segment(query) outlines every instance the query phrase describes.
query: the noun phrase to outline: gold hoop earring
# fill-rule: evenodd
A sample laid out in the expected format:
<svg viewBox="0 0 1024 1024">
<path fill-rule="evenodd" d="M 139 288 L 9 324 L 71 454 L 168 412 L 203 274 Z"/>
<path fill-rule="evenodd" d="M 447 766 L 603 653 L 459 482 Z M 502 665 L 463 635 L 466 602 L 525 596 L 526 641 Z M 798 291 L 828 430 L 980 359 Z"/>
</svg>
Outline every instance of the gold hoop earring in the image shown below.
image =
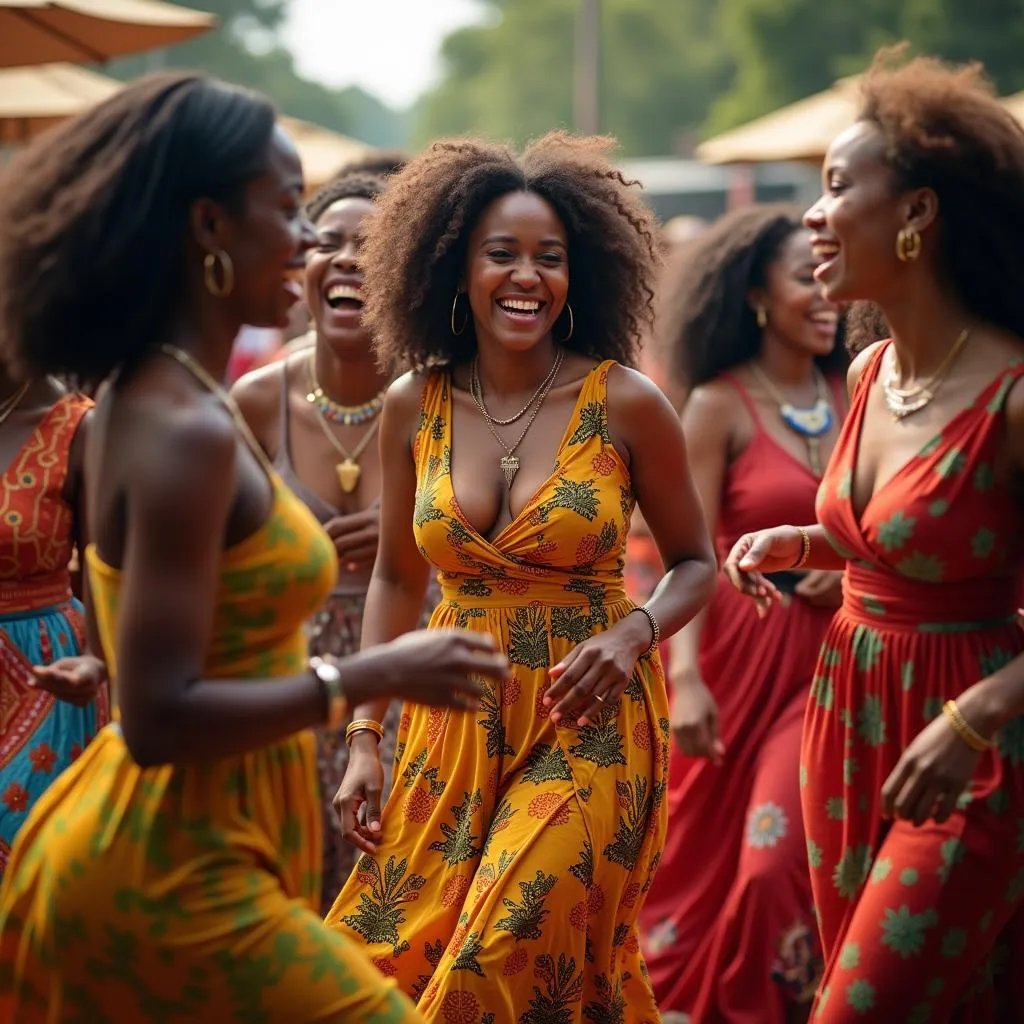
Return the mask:
<svg viewBox="0 0 1024 1024">
<path fill-rule="evenodd" d="M 763 330 L 767 326 L 768 320 L 767 313 L 764 307 L 759 306 L 756 310 L 756 322 L 759 329 Z"/>
<path fill-rule="evenodd" d="M 470 315 L 468 309 L 465 318 L 461 327 L 457 331 L 455 322 L 457 302 L 462 292 L 456 291 L 452 306 L 450 321 L 452 335 L 457 337 L 463 334 L 468 324 Z"/>
<path fill-rule="evenodd" d="M 569 319 L 569 330 L 566 336 L 558 342 L 563 344 L 570 340 L 574 332 L 574 321 L 573 312 L 570 304 L 567 302 L 564 308 L 568 311 Z"/>
<path fill-rule="evenodd" d="M 914 261 L 921 255 L 922 243 L 921 236 L 917 230 L 911 227 L 905 227 L 898 232 L 896 243 L 896 253 L 899 260 L 905 263 Z"/>
<path fill-rule="evenodd" d="M 225 298 L 232 293 L 234 282 L 234 273 L 233 264 L 229 255 L 223 249 L 219 249 L 215 252 L 207 253 L 204 259 L 204 282 L 209 293 L 218 298 Z M 218 283 L 217 270 L 219 265 L 221 279 Z"/>
</svg>

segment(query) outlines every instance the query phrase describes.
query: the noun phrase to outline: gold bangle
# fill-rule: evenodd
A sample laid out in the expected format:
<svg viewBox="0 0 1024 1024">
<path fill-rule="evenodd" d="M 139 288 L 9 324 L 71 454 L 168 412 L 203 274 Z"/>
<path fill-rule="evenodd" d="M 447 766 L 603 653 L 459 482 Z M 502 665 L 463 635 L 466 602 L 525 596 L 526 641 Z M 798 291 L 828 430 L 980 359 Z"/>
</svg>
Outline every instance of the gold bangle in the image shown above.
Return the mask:
<svg viewBox="0 0 1024 1024">
<path fill-rule="evenodd" d="M 955 732 L 972 750 L 982 753 L 995 748 L 996 744 L 994 740 L 987 739 L 971 726 L 960 710 L 955 700 L 950 699 L 945 702 L 942 709 Z"/>
<path fill-rule="evenodd" d="M 367 731 L 374 733 L 378 738 L 379 743 L 384 737 L 384 727 L 378 722 L 371 719 L 359 719 L 352 722 L 347 726 L 345 735 L 346 745 L 351 746 L 353 736 L 358 732 Z"/>
<path fill-rule="evenodd" d="M 802 550 L 800 556 L 790 568 L 794 570 L 802 568 L 809 560 L 811 549 L 811 542 L 809 533 L 804 527 L 795 527 L 800 535 L 802 543 Z"/>
</svg>

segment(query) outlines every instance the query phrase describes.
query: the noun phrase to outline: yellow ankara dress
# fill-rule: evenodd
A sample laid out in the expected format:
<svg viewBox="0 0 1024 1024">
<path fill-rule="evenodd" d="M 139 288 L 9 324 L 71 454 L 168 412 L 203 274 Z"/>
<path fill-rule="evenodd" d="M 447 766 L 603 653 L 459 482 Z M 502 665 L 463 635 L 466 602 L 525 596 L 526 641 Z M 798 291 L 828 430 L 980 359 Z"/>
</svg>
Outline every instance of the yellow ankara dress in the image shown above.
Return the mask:
<svg viewBox="0 0 1024 1024">
<path fill-rule="evenodd" d="M 373 970 L 361 949 L 325 927 L 318 917 L 321 845 L 313 734 L 306 732 L 243 755 L 208 762 L 141 768 L 133 762 L 116 723 L 108 726 L 37 804 L 15 843 L 0 898 L 0 1019 L 24 1024 L 180 1024 L 246 1022 L 250 1024 L 406 1024 L 420 1019 L 406 999 Z M 261 679 L 305 672 L 306 642 L 301 626 L 329 595 L 337 572 L 334 547 L 303 504 L 273 476 L 274 506 L 266 525 L 222 556 L 217 608 L 205 670 L 207 678 Z M 115 645 L 122 577 L 90 548 L 86 555 L 99 628 L 116 687 Z"/>
<path fill-rule="evenodd" d="M 606 403 L 609 360 L 587 375 L 550 477 L 519 515 L 491 542 L 479 536 L 459 509 L 450 480 L 452 401 L 448 374 L 433 374 L 426 383 L 415 453 L 418 484 L 413 525 L 422 554 L 439 570 L 443 598 L 430 622 L 433 628 L 464 627 L 497 637 L 513 668 L 512 681 L 487 690 L 478 712 L 468 713 L 407 706 L 402 716 L 393 791 L 383 812 L 383 839 L 377 856 L 362 856 L 326 920 L 349 936 L 366 942 L 376 966 L 415 998 L 426 1020 L 447 1024 L 570 1024 L 581 1021 L 631 1024 L 660 1021 L 639 949 L 635 918 L 659 860 L 665 832 L 663 797 L 667 782 L 668 710 L 663 673 L 657 656 L 641 659 L 621 702 L 594 725 L 552 724 L 541 701 L 548 684 L 547 670 L 583 640 L 610 627 L 634 608 L 623 592 L 623 550 L 634 502 L 629 476 L 608 435 Z"/>
</svg>

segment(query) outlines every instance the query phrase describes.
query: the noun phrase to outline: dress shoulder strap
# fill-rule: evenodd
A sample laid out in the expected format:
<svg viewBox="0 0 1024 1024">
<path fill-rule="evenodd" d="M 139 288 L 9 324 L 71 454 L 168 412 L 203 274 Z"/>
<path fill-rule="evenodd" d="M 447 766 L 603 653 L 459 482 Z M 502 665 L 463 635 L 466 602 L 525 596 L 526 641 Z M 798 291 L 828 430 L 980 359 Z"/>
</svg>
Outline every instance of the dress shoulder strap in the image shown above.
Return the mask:
<svg viewBox="0 0 1024 1024">
<path fill-rule="evenodd" d="M 747 387 L 743 384 L 731 373 L 727 371 L 719 374 L 719 379 L 723 380 L 736 391 L 745 406 L 758 430 L 763 430 L 762 420 L 755 403 Z"/>
</svg>

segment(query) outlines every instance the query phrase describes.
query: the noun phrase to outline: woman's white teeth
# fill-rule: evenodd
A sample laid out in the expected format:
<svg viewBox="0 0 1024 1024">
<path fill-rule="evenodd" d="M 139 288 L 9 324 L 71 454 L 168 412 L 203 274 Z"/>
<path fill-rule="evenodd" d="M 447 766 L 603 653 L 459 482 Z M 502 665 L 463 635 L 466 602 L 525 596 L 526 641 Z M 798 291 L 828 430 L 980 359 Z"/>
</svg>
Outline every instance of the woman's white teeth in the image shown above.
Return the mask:
<svg viewBox="0 0 1024 1024">
<path fill-rule="evenodd" d="M 363 299 L 362 293 L 360 289 L 350 285 L 337 284 L 330 287 L 327 292 L 327 301 L 332 304 L 345 300 L 349 300 L 362 303 Z"/>
<path fill-rule="evenodd" d="M 502 308 L 508 311 L 535 313 L 539 311 L 541 303 L 536 300 L 506 299 L 501 299 L 497 302 Z"/>
<path fill-rule="evenodd" d="M 809 318 L 812 322 L 821 324 L 834 325 L 838 323 L 838 316 L 835 312 L 829 311 L 822 311 L 812 314 Z"/>
<path fill-rule="evenodd" d="M 826 261 L 838 255 L 839 251 L 839 246 L 834 244 L 818 243 L 812 247 L 814 255 L 822 262 Z"/>
</svg>

